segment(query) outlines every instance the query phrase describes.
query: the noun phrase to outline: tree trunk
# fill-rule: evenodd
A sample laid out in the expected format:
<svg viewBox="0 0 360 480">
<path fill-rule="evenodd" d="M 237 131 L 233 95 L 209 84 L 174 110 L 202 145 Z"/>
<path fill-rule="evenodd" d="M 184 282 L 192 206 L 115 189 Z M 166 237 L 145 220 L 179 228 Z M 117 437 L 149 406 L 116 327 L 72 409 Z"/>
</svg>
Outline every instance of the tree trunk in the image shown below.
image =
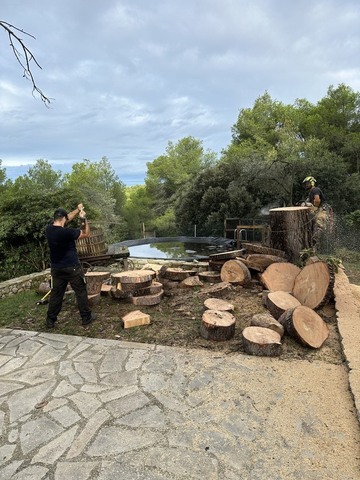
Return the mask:
<svg viewBox="0 0 360 480">
<path fill-rule="evenodd" d="M 283 325 L 288 334 L 304 345 L 313 348 L 320 348 L 328 337 L 329 335 L 329 327 L 318 314 L 308 307 L 302 305 L 288 310 L 279 318 L 279 322 Z"/>
<path fill-rule="evenodd" d="M 293 296 L 289 293 L 281 291 L 276 292 L 271 292 L 267 295 L 266 300 L 266 305 L 268 309 L 274 318 L 278 320 L 281 315 L 287 310 L 301 305 L 300 301 Z"/>
<path fill-rule="evenodd" d="M 279 334 L 273 330 L 267 328 L 252 326 L 245 328 L 242 333 L 243 344 L 244 350 L 247 354 L 259 356 L 279 356 L 281 353 L 281 338 Z"/>
<path fill-rule="evenodd" d="M 279 291 L 292 292 L 294 286 L 295 280 L 301 270 L 300 268 L 293 264 L 288 262 L 282 263 L 274 263 L 268 266 L 266 270 L 260 275 L 260 280 L 266 289 L 272 291 Z"/>
<path fill-rule="evenodd" d="M 235 333 L 235 317 L 227 311 L 208 310 L 204 312 L 202 318 L 202 322 L 200 328 L 200 333 L 202 337 L 208 340 L 222 341 L 231 339 Z"/>
<path fill-rule="evenodd" d="M 275 208 L 270 210 L 270 246 L 273 248 L 283 250 L 291 262 L 296 263 L 299 259 L 301 251 L 312 247 L 312 222 L 311 213 L 309 207 L 285 207 L 281 208 Z"/>
<path fill-rule="evenodd" d="M 293 291 L 294 296 L 299 300 L 301 304 L 306 306 L 312 309 L 316 309 L 325 304 L 333 297 L 334 275 L 333 268 L 330 267 L 324 262 L 319 261 L 305 266 L 303 268 L 295 279 Z"/>
</svg>

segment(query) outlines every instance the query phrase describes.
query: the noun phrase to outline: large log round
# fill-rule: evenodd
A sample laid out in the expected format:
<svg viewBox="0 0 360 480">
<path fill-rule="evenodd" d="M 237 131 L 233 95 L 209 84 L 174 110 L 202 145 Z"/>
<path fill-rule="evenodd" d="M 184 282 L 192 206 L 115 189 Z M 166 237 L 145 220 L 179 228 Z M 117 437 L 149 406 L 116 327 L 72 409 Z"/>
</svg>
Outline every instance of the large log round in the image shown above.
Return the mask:
<svg viewBox="0 0 360 480">
<path fill-rule="evenodd" d="M 298 306 L 302 304 L 293 296 L 289 293 L 281 291 L 271 292 L 267 295 L 266 300 L 266 305 L 268 309 L 274 318 L 278 320 L 281 315 L 287 310 L 291 308 L 296 308 L 294 307 Z"/>
<path fill-rule="evenodd" d="M 202 318 L 202 322 L 200 328 L 200 333 L 202 337 L 208 340 L 222 341 L 231 339 L 235 333 L 235 317 L 231 313 L 224 311 L 208 310 L 204 312 Z"/>
<path fill-rule="evenodd" d="M 254 326 L 250 326 L 245 328 L 242 333 L 243 346 L 245 352 L 251 355 L 262 356 L 279 356 L 281 353 L 281 338 L 279 334 L 273 330 L 266 328 L 258 327 Z"/>
<path fill-rule="evenodd" d="M 116 281 L 123 283 L 141 283 L 153 280 L 156 276 L 156 272 L 152 270 L 134 270 L 130 271 L 127 271 L 116 273 L 111 274 L 111 277 Z"/>
<path fill-rule="evenodd" d="M 221 274 L 220 272 L 222 282 L 227 282 L 236 284 L 241 285 L 245 285 L 251 282 L 251 275 L 249 270 L 245 264 L 236 258 L 235 260 L 229 260 L 225 262 L 221 269 Z"/>
<path fill-rule="evenodd" d="M 302 305 L 301 305 L 284 312 L 279 319 L 279 323 L 283 325 L 287 333 L 302 344 L 312 348 L 320 348 L 328 337 L 329 335 L 329 327 L 319 315 L 310 308 Z"/>
<path fill-rule="evenodd" d="M 334 276 L 325 262 L 315 262 L 304 267 L 296 278 L 294 283 L 293 294 L 300 302 L 301 304 L 313 309 L 315 309 L 325 304 L 331 299 L 333 292 L 334 280 Z"/>
<path fill-rule="evenodd" d="M 284 251 L 288 259 L 292 262 L 298 261 L 301 250 L 312 248 L 312 219 L 309 207 L 285 207 L 281 208 L 275 208 L 270 210 L 270 247 Z"/>
<path fill-rule="evenodd" d="M 292 292 L 294 285 L 296 276 L 297 277 L 301 270 L 299 267 L 289 262 L 285 262 L 281 263 L 274 263 L 268 266 L 266 270 L 260 275 L 260 280 L 266 289 L 270 291 L 279 291 Z"/>
</svg>

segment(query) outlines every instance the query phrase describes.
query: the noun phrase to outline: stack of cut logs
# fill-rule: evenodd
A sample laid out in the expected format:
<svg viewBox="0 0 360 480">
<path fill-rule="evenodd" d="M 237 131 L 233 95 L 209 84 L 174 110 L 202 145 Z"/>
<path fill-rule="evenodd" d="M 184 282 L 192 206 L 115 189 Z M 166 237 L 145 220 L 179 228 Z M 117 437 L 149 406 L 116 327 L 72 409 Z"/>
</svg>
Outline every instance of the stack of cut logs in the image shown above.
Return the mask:
<svg viewBox="0 0 360 480">
<path fill-rule="evenodd" d="M 110 290 L 110 295 L 115 299 L 125 299 L 136 305 L 144 305 L 149 306 L 159 304 L 163 295 L 162 283 L 156 281 L 156 272 L 152 270 L 133 270 L 117 273 L 113 273 L 111 276 L 113 284 L 112 288 Z"/>
</svg>

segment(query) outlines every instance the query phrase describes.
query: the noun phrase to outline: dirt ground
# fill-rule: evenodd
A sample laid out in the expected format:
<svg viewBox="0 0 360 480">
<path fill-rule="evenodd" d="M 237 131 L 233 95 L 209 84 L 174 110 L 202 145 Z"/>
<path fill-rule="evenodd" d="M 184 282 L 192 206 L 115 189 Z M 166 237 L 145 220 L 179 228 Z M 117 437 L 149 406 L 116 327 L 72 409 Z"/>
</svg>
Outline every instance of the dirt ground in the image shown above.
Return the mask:
<svg viewBox="0 0 360 480">
<path fill-rule="evenodd" d="M 151 306 L 139 306 L 133 305 L 124 300 L 116 300 L 108 296 L 102 296 L 99 304 L 92 308 L 97 317 L 96 321 L 87 328 L 78 325 L 78 313 L 71 296 L 65 302 L 54 332 L 104 338 L 117 339 L 126 341 L 192 348 L 197 348 L 229 354 L 236 353 L 244 353 L 242 342 L 242 330 L 249 325 L 253 315 L 267 311 L 262 302 L 262 289 L 261 283 L 253 280 L 249 287 L 235 286 L 221 298 L 233 304 L 236 321 L 235 335 L 231 340 L 223 341 L 212 341 L 202 338 L 199 333 L 202 315 L 205 310 L 204 301 L 212 295 L 204 294 L 204 290 L 211 284 L 207 283 L 203 287 L 183 288 L 179 286 L 167 289 L 159 305 Z M 344 360 L 342 353 L 336 319 L 334 304 L 328 304 L 317 312 L 329 326 L 330 333 L 329 337 L 320 349 L 313 349 L 303 346 L 285 334 L 282 340 L 282 350 L 281 359 L 288 360 L 306 359 L 310 361 L 319 360 L 335 364 L 341 364 Z M 150 315 L 151 321 L 150 325 L 126 329 L 122 328 L 121 317 L 133 310 L 139 310 Z"/>
</svg>

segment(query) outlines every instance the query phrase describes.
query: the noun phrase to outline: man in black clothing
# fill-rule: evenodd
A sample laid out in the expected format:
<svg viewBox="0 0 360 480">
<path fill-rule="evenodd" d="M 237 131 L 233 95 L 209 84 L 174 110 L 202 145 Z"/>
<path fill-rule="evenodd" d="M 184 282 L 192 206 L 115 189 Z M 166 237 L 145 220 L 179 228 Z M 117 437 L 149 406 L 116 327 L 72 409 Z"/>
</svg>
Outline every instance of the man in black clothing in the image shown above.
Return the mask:
<svg viewBox="0 0 360 480">
<path fill-rule="evenodd" d="M 55 211 L 53 223 L 47 226 L 46 231 L 46 235 L 50 251 L 52 286 L 47 314 L 46 325 L 50 328 L 54 327 L 57 317 L 61 310 L 63 299 L 68 284 L 69 282 L 75 293 L 79 310 L 83 325 L 87 325 L 91 323 L 94 318 L 91 312 L 88 299 L 85 276 L 78 257 L 75 240 L 90 237 L 90 228 L 81 202 L 76 209 L 69 213 L 65 210 L 60 208 Z M 84 229 L 76 228 L 65 228 L 65 224 L 73 219 L 78 213 L 84 225 Z"/>
</svg>

